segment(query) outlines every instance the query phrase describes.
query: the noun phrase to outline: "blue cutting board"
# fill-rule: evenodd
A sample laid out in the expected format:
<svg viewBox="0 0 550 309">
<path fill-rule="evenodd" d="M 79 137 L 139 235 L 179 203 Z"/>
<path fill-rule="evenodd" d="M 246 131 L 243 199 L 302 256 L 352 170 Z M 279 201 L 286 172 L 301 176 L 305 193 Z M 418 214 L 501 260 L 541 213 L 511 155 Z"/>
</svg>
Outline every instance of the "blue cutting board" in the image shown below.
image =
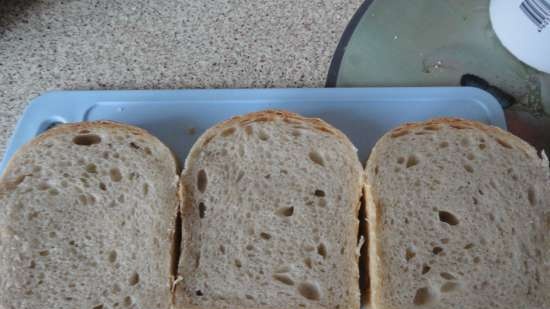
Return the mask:
<svg viewBox="0 0 550 309">
<path fill-rule="evenodd" d="M 359 158 L 364 162 L 374 144 L 385 132 L 403 123 L 444 116 L 457 117 L 479 121 L 506 129 L 502 108 L 490 94 L 476 88 L 462 87 L 410 87 L 406 88 L 328 88 L 306 89 L 231 89 L 96 91 L 56 91 L 46 93 L 31 101 L 19 121 L 0 165 L 0 173 L 12 155 L 23 145 L 42 132 L 59 123 L 86 121 L 105 119 L 131 124 L 144 128 L 159 138 L 174 150 L 182 162 L 193 143 L 203 131 L 218 122 L 240 114 L 267 109 L 284 109 L 307 116 L 321 118 L 346 133 L 358 149 Z"/>
</svg>

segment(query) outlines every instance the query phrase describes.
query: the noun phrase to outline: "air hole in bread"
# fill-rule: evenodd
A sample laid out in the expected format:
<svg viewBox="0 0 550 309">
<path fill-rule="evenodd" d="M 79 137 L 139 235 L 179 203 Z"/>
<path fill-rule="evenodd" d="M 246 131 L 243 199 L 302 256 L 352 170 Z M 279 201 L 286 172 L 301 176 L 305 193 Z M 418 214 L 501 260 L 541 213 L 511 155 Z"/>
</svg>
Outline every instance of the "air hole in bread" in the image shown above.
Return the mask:
<svg viewBox="0 0 550 309">
<path fill-rule="evenodd" d="M 237 174 L 236 183 L 240 182 L 240 181 L 244 176 L 245 172 L 244 174 L 244 171 L 240 171 L 238 175 Z"/>
<path fill-rule="evenodd" d="M 405 158 L 404 157 L 400 157 L 397 159 L 397 163 L 399 164 L 403 164 L 405 160 Z"/>
<path fill-rule="evenodd" d="M 258 138 L 263 141 L 267 141 L 269 138 L 269 136 L 265 131 L 261 130 L 258 133 Z"/>
<path fill-rule="evenodd" d="M 45 182 L 40 182 L 37 187 L 39 191 L 44 191 L 50 188 L 49 184 Z"/>
<path fill-rule="evenodd" d="M 300 295 L 307 299 L 312 300 L 319 300 L 321 296 L 320 286 L 316 283 L 308 282 L 303 282 L 298 285 L 297 289 Z"/>
<path fill-rule="evenodd" d="M 91 163 L 87 165 L 86 166 L 85 168 L 86 172 L 94 174 L 97 173 L 97 166 L 95 164 Z"/>
<path fill-rule="evenodd" d="M 416 253 L 414 248 L 412 247 L 408 247 L 405 252 L 405 257 L 406 261 L 409 261 L 416 256 Z"/>
<path fill-rule="evenodd" d="M 453 274 L 446 272 L 441 272 L 440 275 L 443 279 L 448 280 L 456 280 L 456 278 Z"/>
<path fill-rule="evenodd" d="M 122 175 L 119 169 L 115 167 L 116 168 L 111 168 L 109 173 L 110 177 L 113 182 L 120 182 L 122 179 Z"/>
<path fill-rule="evenodd" d="M 484 143 L 480 143 L 478 146 L 480 150 L 484 150 L 486 148 L 486 144 Z"/>
<path fill-rule="evenodd" d="M 474 263 L 476 264 L 480 263 L 481 260 L 480 257 L 474 257 L 473 260 Z"/>
<path fill-rule="evenodd" d="M 437 255 L 443 252 L 443 248 L 438 246 L 434 247 L 433 246 L 432 253 L 435 255 Z"/>
<path fill-rule="evenodd" d="M 374 171 L 375 175 L 378 175 L 379 171 L 379 170 L 378 166 L 375 166 Z"/>
<path fill-rule="evenodd" d="M 498 144 L 505 148 L 511 149 L 513 148 L 509 143 L 504 140 L 500 138 L 496 138 L 495 140 L 496 140 Z"/>
<path fill-rule="evenodd" d="M 198 206 L 199 212 L 199 216 L 201 219 L 205 217 L 206 207 L 204 203 L 202 202 L 200 202 Z"/>
<path fill-rule="evenodd" d="M 102 191 L 106 191 L 107 189 L 105 183 L 101 182 L 99 183 L 99 187 Z"/>
<path fill-rule="evenodd" d="M 245 298 L 250 300 L 254 300 L 254 297 L 248 294 L 245 294 Z"/>
<path fill-rule="evenodd" d="M 456 282 L 445 282 L 441 287 L 441 292 L 446 293 L 452 292 L 458 290 L 460 287 L 460 283 Z"/>
<path fill-rule="evenodd" d="M 220 243 L 219 248 L 219 252 L 220 250 L 221 254 L 225 254 L 226 250 L 223 244 L 222 246 Z"/>
<path fill-rule="evenodd" d="M 320 243 L 317 247 L 317 253 L 325 259 L 327 255 L 327 249 L 324 243 Z"/>
<path fill-rule="evenodd" d="M 261 238 L 265 240 L 267 240 L 271 239 L 271 235 L 267 233 L 263 232 L 261 232 L 260 235 Z"/>
<path fill-rule="evenodd" d="M 49 190 L 48 193 L 53 196 L 55 196 L 59 194 L 59 191 L 56 189 L 53 188 Z"/>
<path fill-rule="evenodd" d="M 57 234 L 55 231 L 50 231 L 49 233 L 49 237 L 54 238 L 58 235 Z"/>
<path fill-rule="evenodd" d="M 73 138 L 73 143 L 77 145 L 86 146 L 94 145 L 95 144 L 99 144 L 101 141 L 101 137 L 97 135 L 93 134 L 81 134 L 83 135 L 78 135 Z"/>
<path fill-rule="evenodd" d="M 414 155 L 410 155 L 407 160 L 406 164 L 406 168 L 409 168 L 414 166 L 418 164 L 419 163 L 419 159 Z"/>
<path fill-rule="evenodd" d="M 317 189 L 316 191 L 315 189 L 314 195 L 318 197 L 323 197 L 325 196 L 325 192 L 322 190 Z"/>
<path fill-rule="evenodd" d="M 130 296 L 126 296 L 123 301 L 124 306 L 128 307 L 132 305 L 132 298 Z"/>
<path fill-rule="evenodd" d="M 111 263 L 115 263 L 117 259 L 117 253 L 114 249 L 113 251 L 110 251 L 108 255 L 108 261 Z"/>
<path fill-rule="evenodd" d="M 196 290 L 195 295 L 198 296 L 203 296 L 204 295 L 202 291 L 200 290 Z"/>
<path fill-rule="evenodd" d="M 233 126 L 232 128 L 224 129 L 226 130 L 222 131 L 221 135 L 222 137 L 226 137 L 232 135 L 236 130 Z"/>
<path fill-rule="evenodd" d="M 273 279 L 282 283 L 290 286 L 294 285 L 294 281 L 291 279 L 289 275 L 281 273 L 275 273 L 277 274 L 273 274 Z"/>
<path fill-rule="evenodd" d="M 205 170 L 202 169 L 198 171 L 197 176 L 197 189 L 202 193 L 204 193 L 206 189 L 208 180 L 207 179 L 207 175 L 205 171 Z"/>
<path fill-rule="evenodd" d="M 467 159 L 470 160 L 474 160 L 475 157 L 474 154 L 470 153 L 468 154 L 467 155 Z"/>
<path fill-rule="evenodd" d="M 468 250 L 474 247 L 474 244 L 472 243 L 470 243 L 466 245 L 465 244 L 464 249 Z"/>
<path fill-rule="evenodd" d="M 398 129 L 400 130 L 397 130 L 390 135 L 391 138 L 396 138 L 406 135 L 410 133 L 410 131 L 402 129 Z"/>
<path fill-rule="evenodd" d="M 422 273 L 423 275 L 427 273 L 431 270 L 431 267 L 426 264 L 423 264 L 422 271 Z"/>
<path fill-rule="evenodd" d="M 250 244 L 245 247 L 245 249 L 250 251 L 254 249 L 254 246 Z"/>
<path fill-rule="evenodd" d="M 319 165 L 324 166 L 324 162 L 323 158 L 319 152 L 315 151 L 311 151 L 309 154 L 309 156 L 310 160 Z"/>
<path fill-rule="evenodd" d="M 239 259 L 235 259 L 234 262 L 234 263 L 237 268 L 241 268 L 242 266 L 242 264 L 240 260 Z"/>
<path fill-rule="evenodd" d="M 49 255 L 49 251 L 47 250 L 42 250 L 44 251 L 40 251 L 39 254 L 41 256 L 47 256 Z"/>
<path fill-rule="evenodd" d="M 458 224 L 459 222 L 458 218 L 454 215 L 451 213 L 447 211 L 439 211 L 439 219 L 440 221 L 448 224 L 453 226 Z"/>
<path fill-rule="evenodd" d="M 446 141 L 444 141 L 440 143 L 439 146 L 441 148 L 445 148 L 449 146 L 449 143 Z"/>
<path fill-rule="evenodd" d="M 478 193 L 481 195 L 484 195 L 484 191 L 482 189 L 478 189 Z"/>
<path fill-rule="evenodd" d="M 104 307 L 104 305 L 102 304 L 98 305 L 96 305 L 91 308 L 93 309 L 103 309 Z"/>
<path fill-rule="evenodd" d="M 466 171 L 470 173 L 473 173 L 474 172 L 473 167 L 467 164 L 464 164 L 463 166 Z"/>
<path fill-rule="evenodd" d="M 418 135 L 424 135 L 431 134 L 431 132 L 422 131 L 418 131 L 413 134 Z"/>
<path fill-rule="evenodd" d="M 134 142 L 130 142 L 129 144 L 131 148 L 137 149 L 141 149 L 141 147 L 137 144 Z"/>
<path fill-rule="evenodd" d="M 307 268 L 311 269 L 312 267 L 312 262 L 311 258 L 308 257 L 304 259 L 304 264 Z"/>
<path fill-rule="evenodd" d="M 301 136 L 301 132 L 297 129 L 293 130 L 291 134 L 293 134 L 291 135 L 295 137 L 299 137 Z"/>
<path fill-rule="evenodd" d="M 37 218 L 39 214 L 38 212 L 33 211 L 28 214 L 28 218 L 29 220 L 33 220 Z"/>
<path fill-rule="evenodd" d="M 130 286 L 133 286 L 138 284 L 140 280 L 140 277 L 138 273 L 136 272 L 135 272 L 129 277 L 128 282 Z"/>
<path fill-rule="evenodd" d="M 532 187 L 529 187 L 527 191 L 527 195 L 529 203 L 531 206 L 535 206 L 537 201 L 536 198 L 536 193 L 535 188 L 531 186 Z"/>
<path fill-rule="evenodd" d="M 285 207 L 278 209 L 276 212 L 277 215 L 282 216 L 289 217 L 293 215 L 294 211 L 294 207 Z"/>
<path fill-rule="evenodd" d="M 415 305 L 420 306 L 429 304 L 435 300 L 436 296 L 434 292 L 431 288 L 427 287 L 424 287 L 417 290 L 414 297 L 413 302 Z"/>
<path fill-rule="evenodd" d="M 142 189 L 144 196 L 147 196 L 149 191 L 149 187 L 148 183 L 144 183 L 143 185 L 143 189 Z"/>
</svg>

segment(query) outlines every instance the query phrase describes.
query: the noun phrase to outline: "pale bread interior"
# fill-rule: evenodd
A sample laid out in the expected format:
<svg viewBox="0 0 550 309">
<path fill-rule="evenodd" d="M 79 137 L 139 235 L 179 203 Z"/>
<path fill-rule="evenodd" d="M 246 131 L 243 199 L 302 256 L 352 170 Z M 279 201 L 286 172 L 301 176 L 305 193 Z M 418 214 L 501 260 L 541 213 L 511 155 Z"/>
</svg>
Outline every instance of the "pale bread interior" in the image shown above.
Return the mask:
<svg viewBox="0 0 550 309">
<path fill-rule="evenodd" d="M 353 146 L 340 132 L 320 120 L 310 120 L 291 114 L 276 112 L 265 112 L 247 115 L 228 121 L 206 132 L 195 145 L 188 158 L 182 180 L 184 192 L 182 256 L 179 265 L 181 280 L 176 291 L 176 308 L 359 308 L 357 252 L 357 218 L 362 180 L 362 169 Z"/>
<path fill-rule="evenodd" d="M 513 135 L 495 128 L 467 121 L 442 119 L 429 122 L 404 126 L 386 134 L 375 146 L 367 165 L 367 214 L 369 226 L 369 250 L 372 306 L 378 309 L 435 308 L 499 308 L 503 309 L 526 308 L 550 308 L 550 176 L 547 159 L 539 157 L 533 148 Z"/>
<path fill-rule="evenodd" d="M 176 163 L 169 150 L 159 141 L 141 129 L 107 122 L 98 122 L 61 126 L 50 130 L 20 150 L 7 167 L 0 188 L 0 308 L 127 308 L 166 309 L 170 304 L 170 270 L 173 227 L 177 204 L 177 176 Z"/>
</svg>

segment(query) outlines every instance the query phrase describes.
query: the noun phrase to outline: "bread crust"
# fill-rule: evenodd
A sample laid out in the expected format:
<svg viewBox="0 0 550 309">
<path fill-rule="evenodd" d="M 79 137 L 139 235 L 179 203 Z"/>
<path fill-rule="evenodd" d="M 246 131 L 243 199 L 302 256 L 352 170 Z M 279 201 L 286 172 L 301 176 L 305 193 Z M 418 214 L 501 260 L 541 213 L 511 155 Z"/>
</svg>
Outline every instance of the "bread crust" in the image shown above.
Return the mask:
<svg viewBox="0 0 550 309">
<path fill-rule="evenodd" d="M 18 149 L 16 152 L 8 162 L 0 178 L 3 180 L 5 175 L 7 175 L 7 171 L 13 169 L 14 159 L 20 154 L 25 152 L 29 149 L 42 143 L 51 137 L 71 133 L 77 133 L 84 130 L 98 128 L 109 129 L 109 130 L 126 132 L 134 135 L 143 137 L 146 140 L 164 144 L 154 136 L 144 129 L 130 125 L 112 121 L 100 120 L 101 121 L 96 121 L 72 123 L 62 124 L 52 128 L 42 133 Z M 179 171 L 179 161 L 173 152 L 170 150 L 175 161 L 176 165 L 176 176 Z"/>
<path fill-rule="evenodd" d="M 410 123 L 406 123 L 393 129 L 385 134 L 382 138 L 379 139 L 379 142 L 383 140 L 388 136 L 396 133 L 432 125 L 447 125 L 459 129 L 476 129 L 486 133 L 495 138 L 499 138 L 506 142 L 507 142 L 520 149 L 528 156 L 534 158 L 536 157 L 536 150 L 529 144 L 520 138 L 498 127 L 493 126 L 474 121 L 459 118 L 443 117 L 441 118 L 436 118 L 422 122 Z M 374 147 L 372 152 L 374 154 Z"/>
<path fill-rule="evenodd" d="M 321 119 L 317 118 L 307 118 L 291 112 L 280 110 L 266 110 L 264 111 L 250 113 L 243 116 L 236 116 L 222 122 L 210 128 L 200 136 L 191 149 L 185 161 L 184 172 L 192 161 L 196 158 L 197 153 L 215 137 L 225 130 L 238 125 L 244 127 L 250 123 L 259 122 L 274 121 L 280 119 L 285 122 L 298 125 L 308 124 L 311 128 L 326 134 L 330 134 L 334 135 L 340 140 L 346 143 L 354 149 L 356 147 L 352 144 L 344 133 L 330 125 Z"/>
</svg>

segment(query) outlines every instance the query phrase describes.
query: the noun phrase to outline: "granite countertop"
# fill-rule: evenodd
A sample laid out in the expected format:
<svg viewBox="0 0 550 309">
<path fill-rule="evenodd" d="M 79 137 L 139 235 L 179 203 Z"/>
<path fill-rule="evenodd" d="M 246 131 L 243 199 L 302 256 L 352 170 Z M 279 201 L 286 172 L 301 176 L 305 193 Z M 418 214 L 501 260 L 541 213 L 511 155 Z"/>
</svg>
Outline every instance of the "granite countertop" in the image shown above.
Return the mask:
<svg viewBox="0 0 550 309">
<path fill-rule="evenodd" d="M 4 152 L 7 141 L 23 109 L 30 100 L 48 90 L 71 89 L 145 89 L 267 87 L 324 87 L 330 62 L 343 30 L 362 1 L 358 0 L 315 0 L 303 1 L 281 0 L 276 1 L 228 0 L 209 1 L 185 0 L 145 1 L 77 0 L 2 0 L 0 4 L 0 153 Z"/>
</svg>

